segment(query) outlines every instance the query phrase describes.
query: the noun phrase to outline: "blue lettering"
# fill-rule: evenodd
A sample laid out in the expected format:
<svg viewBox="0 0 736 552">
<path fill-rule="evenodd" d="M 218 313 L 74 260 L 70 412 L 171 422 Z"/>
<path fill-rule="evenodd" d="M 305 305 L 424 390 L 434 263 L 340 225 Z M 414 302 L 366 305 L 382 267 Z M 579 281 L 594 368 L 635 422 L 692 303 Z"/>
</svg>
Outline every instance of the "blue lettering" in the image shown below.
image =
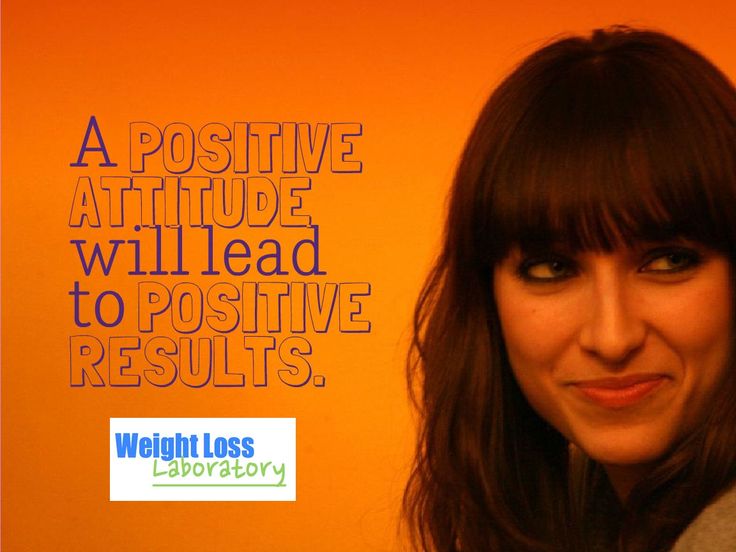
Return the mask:
<svg viewBox="0 0 736 552">
<path fill-rule="evenodd" d="M 136 458 L 136 453 L 138 437 L 137 433 L 129 434 L 131 433 L 115 433 L 116 440 L 117 458 L 123 458 L 127 457 L 132 458 Z"/>
<path fill-rule="evenodd" d="M 243 457 L 248 458 L 253 457 L 254 453 L 254 439 L 250 437 L 244 437 L 241 442 L 242 444 L 242 453 Z"/>
<path fill-rule="evenodd" d="M 139 442 L 139 453 L 142 458 L 148 458 L 152 456 L 152 452 L 153 444 L 152 439 L 147 437 L 142 437 Z"/>
</svg>

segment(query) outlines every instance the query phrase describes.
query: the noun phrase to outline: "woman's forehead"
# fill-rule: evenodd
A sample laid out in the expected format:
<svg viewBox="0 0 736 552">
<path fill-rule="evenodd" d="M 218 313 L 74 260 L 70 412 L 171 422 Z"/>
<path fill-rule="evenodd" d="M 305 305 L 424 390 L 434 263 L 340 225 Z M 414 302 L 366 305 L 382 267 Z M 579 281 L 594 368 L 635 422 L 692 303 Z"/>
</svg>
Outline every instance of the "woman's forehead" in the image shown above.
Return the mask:
<svg viewBox="0 0 736 552">
<path fill-rule="evenodd" d="M 605 248 L 591 245 L 587 247 L 574 246 L 561 240 L 547 240 L 524 244 L 516 242 L 509 245 L 507 257 L 517 257 L 548 253 L 552 252 L 567 255 L 590 254 L 598 255 L 609 254 L 636 255 L 664 245 L 669 246 L 688 248 L 704 248 L 711 249 L 710 245 L 683 235 L 674 235 L 656 239 L 646 238 L 623 240 L 610 243 L 611 247 Z"/>
<path fill-rule="evenodd" d="M 634 183 L 619 183 L 616 190 L 595 190 L 608 184 L 605 180 L 596 184 L 572 184 L 562 189 L 549 183 L 544 187 L 522 182 L 514 189 L 505 189 L 502 183 L 487 213 L 482 246 L 497 260 L 505 255 L 513 245 L 525 251 L 548 250 L 555 247 L 571 251 L 610 251 L 623 247 L 634 247 L 647 242 L 659 242 L 677 240 L 691 240 L 721 250 L 729 249 L 734 222 L 722 208 L 726 201 L 714 201 L 701 190 L 691 194 L 688 186 L 668 186 L 663 183 L 638 185 Z"/>
</svg>

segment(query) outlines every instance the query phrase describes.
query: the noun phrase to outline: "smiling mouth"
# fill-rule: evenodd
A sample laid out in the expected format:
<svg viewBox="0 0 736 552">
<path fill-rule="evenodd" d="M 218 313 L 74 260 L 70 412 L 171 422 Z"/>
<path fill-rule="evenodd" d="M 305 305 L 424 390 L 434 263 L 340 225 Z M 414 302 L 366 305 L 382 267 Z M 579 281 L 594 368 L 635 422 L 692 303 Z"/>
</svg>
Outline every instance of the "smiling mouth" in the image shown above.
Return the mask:
<svg viewBox="0 0 736 552">
<path fill-rule="evenodd" d="M 668 378 L 660 374 L 644 374 L 620 377 L 604 378 L 593 380 L 577 382 L 572 384 L 585 398 L 605 408 L 619 409 L 635 405 L 656 391 Z"/>
</svg>

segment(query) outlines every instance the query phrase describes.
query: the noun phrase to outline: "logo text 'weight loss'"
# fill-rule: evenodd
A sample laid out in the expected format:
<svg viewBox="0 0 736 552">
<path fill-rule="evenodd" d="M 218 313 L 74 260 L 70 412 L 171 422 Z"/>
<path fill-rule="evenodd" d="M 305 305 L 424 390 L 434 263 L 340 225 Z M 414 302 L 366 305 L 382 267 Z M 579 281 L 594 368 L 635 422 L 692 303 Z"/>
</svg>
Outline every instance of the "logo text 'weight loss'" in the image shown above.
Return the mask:
<svg viewBox="0 0 736 552">
<path fill-rule="evenodd" d="M 110 418 L 110 501 L 138 500 L 142 501 L 173 500 L 292 501 L 296 499 L 295 484 L 295 418 Z"/>
</svg>

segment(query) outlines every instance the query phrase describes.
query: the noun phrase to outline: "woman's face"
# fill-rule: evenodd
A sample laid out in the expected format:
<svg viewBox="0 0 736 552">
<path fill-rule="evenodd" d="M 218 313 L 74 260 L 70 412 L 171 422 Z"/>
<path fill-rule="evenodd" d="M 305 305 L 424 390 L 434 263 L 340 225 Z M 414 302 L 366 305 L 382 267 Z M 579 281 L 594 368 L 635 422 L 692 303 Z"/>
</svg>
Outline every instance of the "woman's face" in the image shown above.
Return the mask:
<svg viewBox="0 0 736 552">
<path fill-rule="evenodd" d="M 517 248 L 494 269 L 494 293 L 510 363 L 519 385 L 533 408 L 546 420 L 591 457 L 607 466 L 642 466 L 658 459 L 701 421 L 726 369 L 732 334 L 730 264 L 725 256 L 697 243 L 677 240 L 663 243 L 641 243 L 632 248 L 618 248 L 611 253 L 588 251 L 573 254 L 561 249 L 527 256 Z"/>
</svg>

